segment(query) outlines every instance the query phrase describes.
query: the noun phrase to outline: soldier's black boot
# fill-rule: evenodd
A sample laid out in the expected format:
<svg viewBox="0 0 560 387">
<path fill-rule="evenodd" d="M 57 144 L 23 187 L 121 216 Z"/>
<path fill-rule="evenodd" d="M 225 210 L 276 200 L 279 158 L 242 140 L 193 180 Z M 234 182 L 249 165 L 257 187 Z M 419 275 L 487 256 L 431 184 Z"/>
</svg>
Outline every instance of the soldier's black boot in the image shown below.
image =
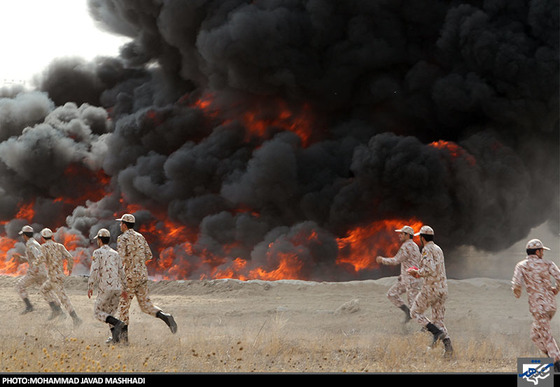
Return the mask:
<svg viewBox="0 0 560 387">
<path fill-rule="evenodd" d="M 119 338 L 119 342 L 125 345 L 128 345 L 128 325 L 124 325 L 121 330 L 121 332 Z"/>
<path fill-rule="evenodd" d="M 410 311 L 408 307 L 409 306 L 402 304 L 399 308 L 404 311 L 405 315 L 405 323 L 409 322 L 411 320 Z"/>
<path fill-rule="evenodd" d="M 444 345 L 445 352 L 444 356 L 447 360 L 448 359 L 452 357 L 454 352 L 453 347 L 452 347 L 450 338 L 446 338 L 442 340 L 442 341 Z"/>
<path fill-rule="evenodd" d="M 73 320 L 74 327 L 77 327 L 81 325 L 82 321 L 77 315 L 75 311 L 72 311 L 70 314 Z"/>
<path fill-rule="evenodd" d="M 113 335 L 114 329 L 114 327 L 111 327 L 110 329 L 111 335 L 107 338 L 105 342 L 106 344 L 110 344 L 114 342 L 114 338 L 113 340 L 114 334 Z"/>
<path fill-rule="evenodd" d="M 49 302 L 49 306 L 51 307 L 51 314 L 48 319 L 49 320 L 51 320 L 62 315 L 63 314 L 62 310 L 59 305 L 58 305 L 54 302 Z"/>
<path fill-rule="evenodd" d="M 437 327 L 433 324 L 432 323 L 428 323 L 426 326 L 426 329 L 433 335 L 433 339 L 432 346 L 434 346 L 437 342 L 443 335 L 444 333 Z"/>
<path fill-rule="evenodd" d="M 24 298 L 23 300 L 26 306 L 26 308 L 21 313 L 22 315 L 33 311 L 34 309 L 28 298 Z"/>
<path fill-rule="evenodd" d="M 559 373 L 560 373 L 560 361 L 558 361 L 554 363 L 554 372 Z"/>
<path fill-rule="evenodd" d="M 177 332 L 177 325 L 172 315 L 170 314 L 165 313 L 161 311 L 157 311 L 156 317 L 161 319 L 167 324 L 173 334 Z"/>
<path fill-rule="evenodd" d="M 123 330 L 125 326 L 124 322 L 121 321 L 117 319 L 112 316 L 108 316 L 106 319 L 106 322 L 114 326 L 111 329 L 112 334 L 111 338 L 111 342 L 115 343 L 119 343 L 121 335 Z"/>
</svg>

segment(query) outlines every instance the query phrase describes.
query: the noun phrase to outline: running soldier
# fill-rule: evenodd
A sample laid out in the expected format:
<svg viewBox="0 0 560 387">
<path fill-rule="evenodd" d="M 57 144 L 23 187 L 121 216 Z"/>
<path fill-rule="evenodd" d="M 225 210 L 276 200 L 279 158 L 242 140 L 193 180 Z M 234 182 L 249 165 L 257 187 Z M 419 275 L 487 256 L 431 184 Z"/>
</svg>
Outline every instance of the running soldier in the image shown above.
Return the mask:
<svg viewBox="0 0 560 387">
<path fill-rule="evenodd" d="M 120 334 L 125 324 L 114 316 L 118 309 L 120 297 L 128 296 L 123 291 L 123 285 L 126 280 L 120 256 L 117 252 L 109 246 L 110 238 L 110 233 L 107 229 L 101 228 L 95 237 L 98 248 L 93 252 L 92 261 L 88 283 L 88 299 L 92 296 L 95 288 L 99 289 L 94 308 L 94 317 L 98 320 L 106 323 L 110 325 L 111 335 L 111 341 L 115 343 L 119 341 Z"/>
<path fill-rule="evenodd" d="M 64 306 L 72 318 L 75 328 L 81 324 L 81 319 L 78 317 L 72 304 L 64 289 L 64 271 L 63 260 L 67 260 L 67 266 L 68 276 L 72 272 L 73 264 L 73 257 L 63 245 L 52 240 L 53 233 L 49 228 L 45 228 L 40 232 L 44 242 L 42 246 L 42 262 L 47 266 L 48 278 L 41 288 L 41 291 L 46 298 L 52 293 L 52 302 L 56 303 L 58 311 L 53 314 L 52 318 L 62 314 L 60 303 Z"/>
<path fill-rule="evenodd" d="M 413 241 L 414 235 L 413 229 L 409 226 L 405 226 L 400 229 L 395 231 L 399 233 L 399 238 L 401 245 L 396 255 L 391 258 L 387 258 L 379 256 L 376 259 L 377 262 L 385 265 L 400 265 L 401 271 L 396 283 L 390 288 L 387 294 L 388 299 L 396 306 L 405 312 L 405 323 L 411 319 L 409 306 L 411 306 L 419 291 L 421 284 L 421 280 L 412 276 L 408 275 L 407 270 L 412 267 L 418 267 L 420 264 L 420 251 L 418 245 Z M 406 292 L 408 303 L 405 303 L 400 296 Z"/>
<path fill-rule="evenodd" d="M 420 232 L 414 235 L 420 235 L 420 240 L 422 248 L 422 256 L 419 268 L 411 268 L 407 270 L 412 276 L 423 279 L 422 287 L 411 308 L 411 315 L 415 320 L 426 328 L 433 336 L 432 347 L 440 340 L 444 341 L 445 357 L 450 358 L 453 353 L 450 337 L 444 324 L 445 304 L 448 294 L 448 290 L 444 258 L 443 250 L 434 243 L 434 232 L 432 228 L 428 226 L 422 226 Z M 432 310 L 432 315 L 433 323 L 423 314 L 429 306 Z"/>
<path fill-rule="evenodd" d="M 527 242 L 526 249 L 527 257 L 515 266 L 512 282 L 512 290 L 515 297 L 520 298 L 523 284 L 528 294 L 529 310 L 533 318 L 530 337 L 535 344 L 544 354 L 553 359 L 555 372 L 560 372 L 560 351 L 551 331 L 550 323 L 556 311 L 556 296 L 560 289 L 560 271 L 554 262 L 543 259 L 544 250 L 551 250 L 544 246 L 539 239 L 533 239 Z M 554 279 L 554 286 L 550 279 Z"/>
<path fill-rule="evenodd" d="M 131 214 L 124 214 L 121 218 L 116 220 L 121 222 L 121 230 L 123 233 L 117 239 L 117 250 L 122 260 L 126 277 L 126 289 L 127 297 L 122 297 L 119 306 L 119 315 L 125 326 L 122 331 L 121 336 L 121 340 L 125 343 L 129 342 L 128 341 L 129 310 L 132 300 L 136 296 L 140 308 L 143 312 L 154 316 L 164 321 L 169 327 L 172 333 L 176 333 L 177 326 L 172 315 L 165 313 L 158 307 L 152 303 L 148 294 L 148 274 L 145 262 L 152 259 L 152 253 L 148 244 L 144 237 L 133 229 L 135 222 L 135 217 Z"/>
<path fill-rule="evenodd" d="M 24 310 L 21 314 L 26 314 L 33 311 L 34 309 L 29 299 L 27 288 L 33 285 L 41 286 L 47 279 L 47 274 L 46 267 L 42 264 L 39 263 L 41 254 L 41 247 L 34 237 L 34 231 L 32 227 L 26 224 L 19 233 L 22 237 L 25 243 L 25 255 L 15 254 L 19 259 L 24 260 L 28 263 L 28 268 L 26 274 L 20 279 L 18 281 L 16 286 L 18 293 L 23 300 L 26 306 Z M 44 297 L 48 301 L 48 298 Z"/>
</svg>

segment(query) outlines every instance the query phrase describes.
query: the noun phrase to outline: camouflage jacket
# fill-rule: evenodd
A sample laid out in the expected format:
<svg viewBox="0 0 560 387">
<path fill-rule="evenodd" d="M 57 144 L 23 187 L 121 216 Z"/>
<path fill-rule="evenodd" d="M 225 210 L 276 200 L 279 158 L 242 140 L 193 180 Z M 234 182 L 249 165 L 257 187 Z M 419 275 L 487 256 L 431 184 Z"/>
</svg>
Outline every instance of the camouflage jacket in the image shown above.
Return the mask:
<svg viewBox="0 0 560 387">
<path fill-rule="evenodd" d="M 447 280 L 445 267 L 444 256 L 442 249 L 432 241 L 430 241 L 423 247 L 421 255 L 422 256 L 418 272 L 420 277 L 424 279 L 422 289 L 427 289 L 432 292 L 436 292 L 447 293 Z"/>
<path fill-rule="evenodd" d="M 122 290 L 124 282 L 126 280 L 120 255 L 108 245 L 104 245 L 93 252 L 92 261 L 88 283 L 88 290 L 94 290 L 95 286 L 102 292 L 106 290 Z"/>
<path fill-rule="evenodd" d="M 560 270 L 553 262 L 542 259 L 535 255 L 529 255 L 526 259 L 518 263 L 515 268 L 512 280 L 512 289 L 515 295 L 519 297 L 523 285 L 525 285 L 528 295 L 529 305 L 529 309 L 532 314 L 547 313 L 556 310 L 556 300 L 555 296 L 560 285 Z"/>
<path fill-rule="evenodd" d="M 152 253 L 148 244 L 144 237 L 139 233 L 132 229 L 128 229 L 117 238 L 117 250 L 122 260 L 122 263 L 125 271 L 127 283 L 132 285 L 148 279 L 147 268 L 145 262 L 153 258 Z"/>
<path fill-rule="evenodd" d="M 418 246 L 415 242 L 410 239 L 408 239 L 401 245 L 396 255 L 392 258 L 382 258 L 381 262 L 386 265 L 401 265 L 401 275 L 402 279 L 417 280 L 413 277 L 407 274 L 407 269 L 413 266 L 419 267 L 420 265 L 421 254 Z"/>
<path fill-rule="evenodd" d="M 48 271 L 49 278 L 54 279 L 61 279 L 64 275 L 64 270 L 63 261 L 66 260 L 68 273 L 72 273 L 73 263 L 73 257 L 67 250 L 63 244 L 48 239 L 41 247 L 42 251 L 42 257 L 41 261 L 45 263 Z"/>
<path fill-rule="evenodd" d="M 47 274 L 46 268 L 42 261 L 42 254 L 41 245 L 33 238 L 29 238 L 25 245 L 25 254 L 24 259 L 29 263 L 28 273 L 35 275 L 39 275 L 46 276 Z"/>
</svg>

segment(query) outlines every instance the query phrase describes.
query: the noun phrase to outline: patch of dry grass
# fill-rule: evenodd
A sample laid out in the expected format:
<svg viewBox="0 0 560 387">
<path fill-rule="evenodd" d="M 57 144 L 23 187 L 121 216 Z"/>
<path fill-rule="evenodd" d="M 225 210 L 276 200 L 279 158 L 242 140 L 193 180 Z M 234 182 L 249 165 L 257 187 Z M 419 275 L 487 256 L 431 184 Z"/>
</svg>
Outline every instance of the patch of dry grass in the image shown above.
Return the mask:
<svg viewBox="0 0 560 387">
<path fill-rule="evenodd" d="M 10 327 L 5 333 L 0 356 L 0 372 L 256 372 L 293 372 L 297 373 L 338 372 L 514 372 L 519 348 L 502 337 L 479 339 L 454 339 L 456 354 L 453 359 L 444 360 L 442 344 L 430 350 L 430 335 L 418 331 L 388 334 L 383 332 L 373 335 L 369 332 L 318 332 L 314 336 L 302 335 L 292 329 L 289 318 L 278 312 L 261 325 L 241 329 L 228 326 L 226 320 L 212 325 L 195 323 L 175 336 L 163 331 L 162 326 L 153 320 L 131 332 L 131 345 L 106 345 L 102 339 L 104 332 L 100 324 L 94 329 L 81 327 L 65 336 L 62 333 L 67 325 L 45 324 L 23 328 Z"/>
</svg>

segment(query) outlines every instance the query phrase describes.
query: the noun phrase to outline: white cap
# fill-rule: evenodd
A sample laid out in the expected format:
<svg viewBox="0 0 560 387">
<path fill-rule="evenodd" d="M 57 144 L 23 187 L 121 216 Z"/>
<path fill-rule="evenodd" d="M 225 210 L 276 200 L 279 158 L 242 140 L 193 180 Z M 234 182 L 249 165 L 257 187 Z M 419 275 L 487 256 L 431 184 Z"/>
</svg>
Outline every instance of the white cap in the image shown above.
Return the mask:
<svg viewBox="0 0 560 387">
<path fill-rule="evenodd" d="M 430 226 L 424 225 L 426 226 L 422 226 L 419 232 L 414 234 L 415 235 L 417 236 L 422 234 L 429 235 L 434 235 L 434 231 Z"/>
<path fill-rule="evenodd" d="M 526 247 L 526 249 L 539 249 L 550 250 L 550 248 L 544 246 L 540 240 L 538 239 L 533 239 L 529 241 L 528 240 Z"/>
<path fill-rule="evenodd" d="M 51 238 L 53 235 L 53 231 L 48 228 L 43 228 L 40 233 L 42 237 L 47 238 Z"/>
<path fill-rule="evenodd" d="M 29 232 L 33 233 L 34 231 L 32 227 L 28 225 L 24 226 L 23 227 L 19 233 L 19 235 L 23 235 L 21 234 Z"/>
<path fill-rule="evenodd" d="M 118 221 L 123 221 L 129 223 L 135 223 L 135 217 L 131 214 L 125 214 L 120 218 L 115 220 Z"/>
<path fill-rule="evenodd" d="M 404 226 L 400 229 L 394 231 L 396 232 L 400 232 L 405 233 L 412 235 L 414 235 L 414 230 L 409 226 Z"/>
<path fill-rule="evenodd" d="M 94 238 L 94 239 L 100 237 L 110 237 L 110 233 L 109 230 L 105 229 L 106 228 L 101 228 L 97 233 L 97 234 Z"/>
</svg>

